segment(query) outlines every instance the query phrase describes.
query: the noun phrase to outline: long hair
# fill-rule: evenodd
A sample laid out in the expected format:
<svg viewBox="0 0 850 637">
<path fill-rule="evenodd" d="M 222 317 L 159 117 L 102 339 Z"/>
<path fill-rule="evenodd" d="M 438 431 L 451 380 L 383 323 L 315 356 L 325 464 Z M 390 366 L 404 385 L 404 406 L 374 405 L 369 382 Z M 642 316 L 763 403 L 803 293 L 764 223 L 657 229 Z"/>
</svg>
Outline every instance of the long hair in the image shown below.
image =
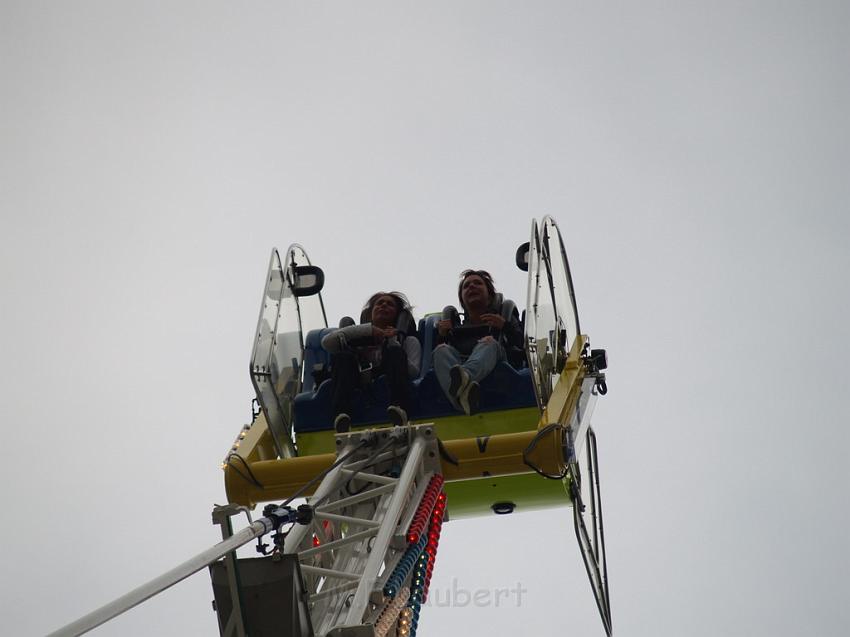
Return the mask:
<svg viewBox="0 0 850 637">
<path fill-rule="evenodd" d="M 397 311 L 396 320 L 403 311 L 412 309 L 409 301 L 403 293 L 396 291 L 385 292 L 380 291 L 375 293 L 368 299 L 361 312 L 361 316 L 367 315 L 371 319 L 372 310 L 378 299 L 383 296 L 388 296 L 394 299 Z"/>
<path fill-rule="evenodd" d="M 471 276 L 478 276 L 483 280 L 488 291 L 491 304 L 496 294 L 493 278 L 487 271 L 481 270 L 465 269 L 460 275 L 460 281 L 458 285 L 458 299 L 462 308 L 463 308 L 466 313 L 467 309 L 462 298 L 462 291 L 463 285 L 466 279 Z"/>
</svg>

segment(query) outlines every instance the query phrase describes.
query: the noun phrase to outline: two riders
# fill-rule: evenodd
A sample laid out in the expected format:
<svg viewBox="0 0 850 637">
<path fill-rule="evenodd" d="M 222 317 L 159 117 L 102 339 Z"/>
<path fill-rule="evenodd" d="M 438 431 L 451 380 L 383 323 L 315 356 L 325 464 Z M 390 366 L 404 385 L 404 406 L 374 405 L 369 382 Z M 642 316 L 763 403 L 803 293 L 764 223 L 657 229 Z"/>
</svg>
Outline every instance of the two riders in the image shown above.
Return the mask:
<svg viewBox="0 0 850 637">
<path fill-rule="evenodd" d="M 321 346 L 331 354 L 331 367 L 334 384 L 332 398 L 335 428 L 339 432 L 349 431 L 351 423 L 350 415 L 355 388 L 359 386 L 363 368 L 370 370 L 372 380 L 381 374 L 386 376 L 389 393 L 388 419 L 395 425 L 406 425 L 410 402 L 410 380 L 419 375 L 421 362 L 421 346 L 410 329 L 402 330 L 399 325 L 413 325 L 409 302 L 404 294 L 397 292 L 377 292 L 369 298 L 361 315 L 361 324 L 342 327 L 324 336 Z M 465 270 L 461 274 L 457 297 L 464 312 L 463 322 L 450 315 L 455 308 L 449 308 L 437 325 L 439 343 L 433 353 L 435 374 L 442 389 L 455 409 L 471 415 L 477 412 L 479 400 L 479 383 L 490 374 L 499 362 L 506 360 L 506 349 L 522 348 L 523 340 L 522 329 L 516 312 L 502 313 L 502 296 L 496 292 L 491 274 L 483 270 Z"/>
</svg>

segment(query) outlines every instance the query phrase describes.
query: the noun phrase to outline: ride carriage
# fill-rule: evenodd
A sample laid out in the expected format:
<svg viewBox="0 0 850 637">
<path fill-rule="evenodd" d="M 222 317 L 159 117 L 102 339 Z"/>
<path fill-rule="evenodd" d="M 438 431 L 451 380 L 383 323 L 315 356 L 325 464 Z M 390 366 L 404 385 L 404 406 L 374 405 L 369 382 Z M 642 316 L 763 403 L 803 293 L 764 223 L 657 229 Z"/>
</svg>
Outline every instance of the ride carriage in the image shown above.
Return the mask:
<svg viewBox="0 0 850 637">
<path fill-rule="evenodd" d="M 569 505 L 572 499 L 571 484 L 577 477 L 568 471 L 585 445 L 591 412 L 597 395 L 606 391 L 604 350 L 590 350 L 588 337 L 581 334 L 570 271 L 560 233 L 553 219 L 545 217 L 539 225 L 533 221 L 530 241 L 520 246 L 515 256 L 517 266 L 528 272 L 527 305 L 522 318 L 526 347 L 523 358 L 501 363 L 481 384 L 480 412 L 470 418 L 454 410 L 437 383 L 431 363 L 440 313 L 425 316 L 416 326 L 407 312 L 400 317 L 399 329 L 421 341 L 423 355 L 420 376 L 413 381 L 413 406 L 408 416 L 413 423 L 433 422 L 444 449 L 443 466 L 451 518 Z M 229 502 L 247 505 L 288 497 L 333 461 L 335 449 L 328 354 L 320 347 L 322 337 L 329 331 L 321 295 L 325 275 L 298 245 L 291 245 L 281 260 L 276 249 L 272 252 L 250 369 L 260 408 L 252 423 L 244 426 L 223 464 Z M 387 384 L 379 377 L 351 415 L 354 429 L 388 425 L 385 413 Z M 513 302 L 499 297 L 496 309 L 508 316 L 518 310 Z"/>
<path fill-rule="evenodd" d="M 553 219 L 547 216 L 539 223 L 532 221 L 530 240 L 520 246 L 515 255 L 516 266 L 528 273 L 526 308 L 520 319 L 524 333 L 524 352 L 502 363 L 481 383 L 479 411 L 472 417 L 457 413 L 439 387 L 431 363 L 441 313 L 428 314 L 415 325 L 409 314 L 400 315 L 397 328 L 423 345 L 420 376 L 413 380 L 413 404 L 408 414 L 412 424 L 432 423 L 439 441 L 440 464 L 448 503 L 447 519 L 527 511 L 542 508 L 571 506 L 576 535 L 598 607 L 608 634 L 611 628 L 596 442 L 590 419 L 597 397 L 607 392 L 605 350 L 591 349 L 588 336 L 581 333 L 571 274 L 561 235 Z M 333 465 L 342 441 L 334 430 L 331 403 L 330 357 L 319 345 L 329 330 L 321 295 L 325 273 L 310 262 L 302 246 L 292 244 L 281 259 L 276 249 L 272 251 L 250 366 L 258 404 L 253 421 L 242 428 L 222 464 L 229 503 L 250 508 L 261 502 L 311 495 L 319 477 Z M 351 415 L 353 431 L 391 426 L 386 417 L 387 391 L 385 379 L 379 378 L 362 395 Z M 506 318 L 518 311 L 514 302 L 499 298 L 494 309 Z"/>
</svg>

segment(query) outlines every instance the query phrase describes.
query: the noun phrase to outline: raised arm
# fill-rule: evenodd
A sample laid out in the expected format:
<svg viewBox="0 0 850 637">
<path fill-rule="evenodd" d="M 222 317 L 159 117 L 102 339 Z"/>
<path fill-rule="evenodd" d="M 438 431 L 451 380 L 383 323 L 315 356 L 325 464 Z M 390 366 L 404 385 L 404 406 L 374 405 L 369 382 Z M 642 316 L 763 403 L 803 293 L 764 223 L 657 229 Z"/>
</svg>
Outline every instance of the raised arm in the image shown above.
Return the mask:
<svg viewBox="0 0 850 637">
<path fill-rule="evenodd" d="M 373 331 L 373 327 L 371 323 L 366 323 L 358 325 L 353 325 L 338 329 L 331 332 L 324 336 L 321 343 L 322 347 L 330 353 L 334 354 L 361 345 L 368 343 L 372 343 L 374 338 Z"/>
</svg>

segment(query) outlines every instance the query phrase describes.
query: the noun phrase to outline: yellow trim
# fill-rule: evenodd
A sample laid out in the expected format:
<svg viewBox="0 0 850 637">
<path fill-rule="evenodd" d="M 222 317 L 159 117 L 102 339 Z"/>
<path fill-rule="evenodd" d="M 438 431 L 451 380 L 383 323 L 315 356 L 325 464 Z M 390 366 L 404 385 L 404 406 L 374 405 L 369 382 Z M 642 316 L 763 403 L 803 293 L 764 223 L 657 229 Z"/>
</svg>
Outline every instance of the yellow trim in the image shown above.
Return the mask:
<svg viewBox="0 0 850 637">
<path fill-rule="evenodd" d="M 575 408 L 585 374 L 585 370 L 581 360 L 581 353 L 588 338 L 584 335 L 579 335 L 574 342 L 563 371 L 542 414 L 540 423 L 540 427 L 556 422 L 566 426 L 569 421 Z"/>
<path fill-rule="evenodd" d="M 564 369 L 542 414 L 534 407 L 484 413 L 471 417 L 461 415 L 435 419 L 434 424 L 448 454 L 456 459 L 457 465 L 444 459 L 441 466 L 447 482 L 478 480 L 483 477 L 515 476 L 522 475 L 536 477 L 523 460 L 523 453 L 541 429 L 555 421 L 565 426 L 570 421 L 580 392 L 585 372 L 580 356 L 587 337 L 582 335 L 575 340 Z M 252 506 L 260 502 L 287 498 L 333 463 L 335 456 L 335 434 L 331 431 L 299 434 L 297 438 L 299 457 L 283 460 L 275 459 L 266 421 L 261 413 L 240 444 L 239 454 L 250 467 L 250 472 L 235 458 L 225 470 L 225 484 L 229 502 Z M 541 470 L 551 474 L 562 473 L 565 465 L 559 434 L 553 431 L 538 442 L 530 461 Z M 541 482 L 541 492 L 558 493 L 557 503 L 564 504 L 561 492 Z M 523 480 L 515 483 L 534 484 L 533 480 Z M 468 505 L 469 510 L 477 510 L 476 506 Z M 482 500 L 482 508 L 490 506 Z"/>
<path fill-rule="evenodd" d="M 251 507 L 261 502 L 288 498 L 316 476 L 332 465 L 336 458 L 336 454 L 323 454 L 319 455 L 296 457 L 283 460 L 279 459 L 259 461 L 250 463 L 251 474 L 237 461 L 232 461 L 230 466 L 225 468 L 225 483 L 228 501 Z M 320 481 L 303 494 L 311 495 Z M 255 484 L 249 480 L 251 475 L 261 486 Z"/>
</svg>

